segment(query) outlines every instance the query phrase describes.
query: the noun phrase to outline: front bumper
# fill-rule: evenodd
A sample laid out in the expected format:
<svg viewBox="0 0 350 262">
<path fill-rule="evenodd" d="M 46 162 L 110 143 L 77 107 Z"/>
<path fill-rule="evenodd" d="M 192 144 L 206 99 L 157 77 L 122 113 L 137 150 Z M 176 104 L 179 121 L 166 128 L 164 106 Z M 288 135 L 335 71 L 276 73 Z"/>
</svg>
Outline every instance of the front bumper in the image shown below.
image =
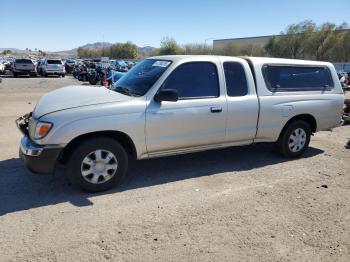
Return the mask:
<svg viewBox="0 0 350 262">
<path fill-rule="evenodd" d="M 39 145 L 33 142 L 27 135 L 22 137 L 20 145 L 19 155 L 23 160 L 26 167 L 31 171 L 35 173 L 45 174 L 49 173 L 53 173 L 62 149 L 61 147 L 52 147 Z"/>
</svg>

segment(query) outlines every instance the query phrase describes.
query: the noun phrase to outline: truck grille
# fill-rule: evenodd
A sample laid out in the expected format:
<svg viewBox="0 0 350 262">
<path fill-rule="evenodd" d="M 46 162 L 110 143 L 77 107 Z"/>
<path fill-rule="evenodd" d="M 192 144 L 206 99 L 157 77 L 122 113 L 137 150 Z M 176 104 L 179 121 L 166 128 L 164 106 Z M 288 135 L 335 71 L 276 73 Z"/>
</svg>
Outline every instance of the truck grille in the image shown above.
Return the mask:
<svg viewBox="0 0 350 262">
<path fill-rule="evenodd" d="M 29 113 L 19 118 L 15 121 L 17 126 L 23 134 L 28 135 L 29 135 L 29 123 L 31 126 L 31 129 L 35 128 L 35 122 L 33 118 L 32 117 L 32 113 Z M 31 121 L 31 124 L 30 123 Z"/>
</svg>

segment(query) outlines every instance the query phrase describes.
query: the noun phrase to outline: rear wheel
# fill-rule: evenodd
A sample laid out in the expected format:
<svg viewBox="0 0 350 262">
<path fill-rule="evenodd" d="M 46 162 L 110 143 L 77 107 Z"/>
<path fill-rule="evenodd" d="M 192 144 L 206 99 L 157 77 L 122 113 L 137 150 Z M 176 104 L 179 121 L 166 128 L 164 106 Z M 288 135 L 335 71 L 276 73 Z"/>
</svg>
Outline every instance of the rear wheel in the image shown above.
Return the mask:
<svg viewBox="0 0 350 262">
<path fill-rule="evenodd" d="M 303 154 L 308 147 L 310 141 L 311 131 L 310 125 L 306 122 L 302 120 L 296 120 L 288 125 L 282 132 L 276 144 L 277 149 L 283 156 L 288 157 L 294 158 L 299 156 Z"/>
<path fill-rule="evenodd" d="M 125 150 L 118 142 L 113 139 L 101 137 L 99 138 L 94 138 L 84 142 L 78 146 L 71 156 L 67 168 L 67 174 L 73 184 L 80 186 L 84 190 L 90 192 L 97 192 L 110 189 L 118 185 L 126 175 L 128 164 L 128 156 Z"/>
</svg>

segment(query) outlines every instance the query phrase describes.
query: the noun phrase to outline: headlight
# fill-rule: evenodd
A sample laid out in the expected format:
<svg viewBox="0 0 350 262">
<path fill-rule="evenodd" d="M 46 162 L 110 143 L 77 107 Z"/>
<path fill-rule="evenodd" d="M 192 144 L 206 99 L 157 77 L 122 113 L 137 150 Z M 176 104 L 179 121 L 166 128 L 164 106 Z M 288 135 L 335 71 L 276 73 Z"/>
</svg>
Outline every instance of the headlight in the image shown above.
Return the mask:
<svg viewBox="0 0 350 262">
<path fill-rule="evenodd" d="M 34 134 L 33 135 L 34 139 L 39 139 L 44 137 L 48 134 L 51 129 L 53 125 L 53 124 L 48 122 L 44 122 L 38 121 L 36 125 Z"/>
</svg>

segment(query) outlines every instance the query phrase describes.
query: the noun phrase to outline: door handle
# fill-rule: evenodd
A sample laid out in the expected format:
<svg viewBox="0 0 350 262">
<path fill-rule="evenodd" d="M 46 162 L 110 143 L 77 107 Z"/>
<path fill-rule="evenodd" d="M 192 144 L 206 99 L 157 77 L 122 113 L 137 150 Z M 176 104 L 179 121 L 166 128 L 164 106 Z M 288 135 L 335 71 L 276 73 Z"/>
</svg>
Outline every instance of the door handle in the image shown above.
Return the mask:
<svg viewBox="0 0 350 262">
<path fill-rule="evenodd" d="M 222 107 L 217 106 L 215 107 L 211 107 L 210 109 L 212 113 L 218 113 L 222 112 Z"/>
</svg>

